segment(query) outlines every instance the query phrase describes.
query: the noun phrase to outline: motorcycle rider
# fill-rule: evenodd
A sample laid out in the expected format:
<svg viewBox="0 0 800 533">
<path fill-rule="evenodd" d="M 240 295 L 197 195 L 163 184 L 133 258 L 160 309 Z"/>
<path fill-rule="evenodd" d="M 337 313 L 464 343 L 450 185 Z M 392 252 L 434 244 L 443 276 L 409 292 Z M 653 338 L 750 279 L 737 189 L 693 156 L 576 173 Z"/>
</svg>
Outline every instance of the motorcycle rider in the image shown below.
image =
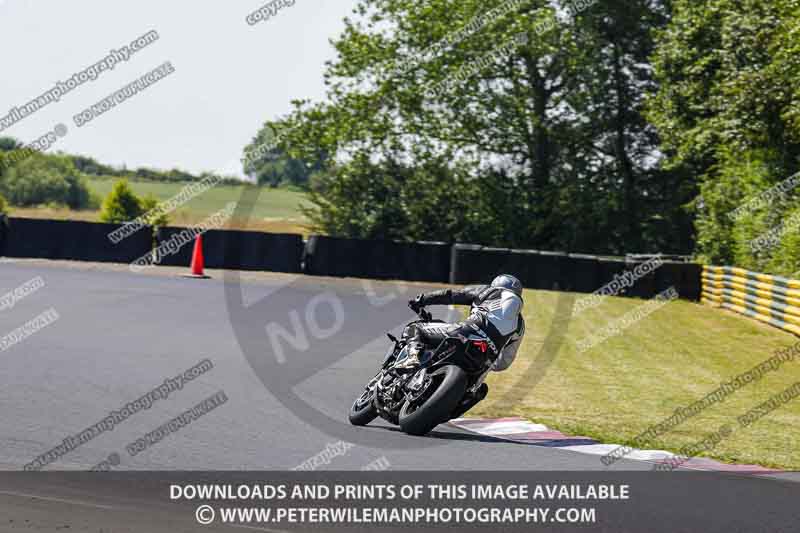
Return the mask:
<svg viewBox="0 0 800 533">
<path fill-rule="evenodd" d="M 525 333 L 525 325 L 521 314 L 524 302 L 522 296 L 523 284 L 515 277 L 508 274 L 502 274 L 493 279 L 490 285 L 468 287 L 458 290 L 445 289 L 427 293 L 422 293 L 409 302 L 409 307 L 417 313 L 421 307 L 429 305 L 471 305 L 470 316 L 462 322 L 450 324 L 435 323 L 421 324 L 412 324 L 402 333 L 408 344 L 410 350 L 407 358 L 400 367 L 410 369 L 418 365 L 420 356 L 425 346 L 436 346 L 447 336 L 452 336 L 476 334 L 487 341 L 489 356 L 493 360 L 491 371 L 504 371 L 512 364 Z M 485 398 L 489 387 L 482 382 L 452 418 L 459 416 Z"/>
</svg>

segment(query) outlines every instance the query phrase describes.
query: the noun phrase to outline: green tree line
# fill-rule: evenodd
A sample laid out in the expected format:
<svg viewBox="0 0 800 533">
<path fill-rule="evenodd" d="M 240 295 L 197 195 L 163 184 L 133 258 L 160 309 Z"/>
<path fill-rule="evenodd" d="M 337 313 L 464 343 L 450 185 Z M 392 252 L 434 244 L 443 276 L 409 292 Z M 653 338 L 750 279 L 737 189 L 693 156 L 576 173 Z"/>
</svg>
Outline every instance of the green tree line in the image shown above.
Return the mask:
<svg viewBox="0 0 800 533">
<path fill-rule="evenodd" d="M 90 193 L 84 176 L 75 166 L 71 157 L 64 155 L 46 155 L 26 147 L 11 137 L 1 137 L 0 142 L 0 193 L 11 205 L 28 206 L 50 204 L 67 206 L 73 209 L 83 209 L 99 205 L 99 200 Z"/>
<path fill-rule="evenodd" d="M 309 182 L 313 206 L 307 213 L 317 230 L 336 235 L 417 240 L 434 239 L 520 247 L 614 254 L 634 252 L 695 253 L 706 260 L 786 273 L 797 263 L 800 239 L 789 231 L 770 249 L 755 251 L 750 242 L 798 209 L 794 191 L 734 221 L 726 213 L 797 171 L 800 110 L 798 84 L 798 0 L 590 0 L 552 2 L 543 0 L 361 0 L 333 45 L 337 56 L 325 66 L 326 98 L 321 102 L 296 101 L 289 116 L 267 123 L 248 149 L 261 145 L 268 132 L 288 159 L 316 162 Z"/>
</svg>

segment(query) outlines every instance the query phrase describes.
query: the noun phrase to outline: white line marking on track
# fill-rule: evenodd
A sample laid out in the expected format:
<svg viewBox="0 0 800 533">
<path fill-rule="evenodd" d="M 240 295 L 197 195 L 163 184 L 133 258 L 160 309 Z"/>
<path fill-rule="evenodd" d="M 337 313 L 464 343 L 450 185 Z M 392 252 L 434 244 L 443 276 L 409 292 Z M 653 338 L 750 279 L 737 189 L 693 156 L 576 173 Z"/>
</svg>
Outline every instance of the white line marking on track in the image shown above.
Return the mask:
<svg viewBox="0 0 800 533">
<path fill-rule="evenodd" d="M 51 497 L 25 493 L 6 491 L 0 491 L 0 495 L 3 495 L 15 497 L 37 499 L 45 501 L 49 501 L 59 503 L 64 503 L 68 504 L 109 510 L 111 509 L 115 509 L 114 507 L 92 503 Z"/>
<path fill-rule="evenodd" d="M 541 424 L 534 424 L 529 422 L 519 421 L 513 421 L 491 422 L 488 421 L 484 423 L 466 424 L 457 426 L 463 429 L 491 436 L 495 436 L 519 434 L 531 432 L 537 432 L 548 431 L 547 427 Z"/>
</svg>

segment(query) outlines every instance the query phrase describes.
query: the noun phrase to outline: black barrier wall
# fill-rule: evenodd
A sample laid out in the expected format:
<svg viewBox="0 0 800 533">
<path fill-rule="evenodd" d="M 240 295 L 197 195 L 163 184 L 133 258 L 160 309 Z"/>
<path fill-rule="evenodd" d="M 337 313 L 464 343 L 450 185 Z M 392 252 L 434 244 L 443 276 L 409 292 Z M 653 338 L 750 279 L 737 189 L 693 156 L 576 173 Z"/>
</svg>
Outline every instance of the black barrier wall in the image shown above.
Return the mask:
<svg viewBox="0 0 800 533">
<path fill-rule="evenodd" d="M 518 278 L 527 286 L 527 282 L 530 278 L 522 268 L 526 265 L 527 261 L 517 261 L 517 268 L 511 268 L 512 258 L 510 249 L 483 247 L 478 245 L 462 244 L 456 244 L 451 247 L 449 281 L 453 284 L 461 284 L 484 283 L 499 274 L 513 271 Z"/>
<path fill-rule="evenodd" d="M 495 276 L 502 273 L 511 273 L 520 279 L 526 288 L 545 290 L 569 290 L 573 279 L 568 272 L 563 272 L 568 258 L 567 254 L 559 252 L 547 252 L 532 250 L 519 250 L 487 247 L 465 244 L 455 244 L 451 251 L 451 260 L 450 283 L 458 284 L 488 283 Z M 592 275 L 592 280 L 597 276 Z"/>
<path fill-rule="evenodd" d="M 555 290 L 591 293 L 618 278 L 631 280 L 634 269 L 645 261 L 636 259 L 627 260 L 603 258 L 591 255 L 529 250 L 519 250 L 495 248 L 466 244 L 452 245 L 451 256 L 450 283 L 458 284 L 488 283 L 495 275 L 506 272 L 516 275 L 526 288 L 542 290 Z M 650 298 L 673 285 L 682 298 L 698 301 L 700 296 L 702 269 L 700 265 L 681 262 L 665 261 L 661 267 L 639 277 L 629 286 L 624 288 L 618 295 L 645 298 Z"/>
<path fill-rule="evenodd" d="M 666 290 L 670 287 L 675 287 L 681 298 L 696 301 L 700 300 L 702 289 L 702 266 L 697 264 L 676 262 L 665 262 L 655 273 L 655 291 L 660 292 Z"/>
<path fill-rule="evenodd" d="M 256 270 L 291 273 L 299 273 L 304 245 L 301 235 L 285 234 L 276 234 L 246 231 L 226 230 L 210 230 L 202 235 L 205 267 L 210 268 L 236 270 Z M 156 243 L 160 250 L 158 264 L 165 266 L 186 266 L 190 264 L 194 245 L 194 241 L 188 228 L 165 227 L 158 229 Z"/>
<path fill-rule="evenodd" d="M 0 257 L 5 256 L 6 252 L 8 236 L 8 217 L 4 214 L 0 213 Z"/>
<path fill-rule="evenodd" d="M 580 254 L 570 254 L 563 262 L 564 266 L 562 273 L 564 274 L 563 285 L 568 290 L 575 292 L 590 293 L 596 290 L 607 281 L 601 277 L 598 258 L 595 256 Z"/>
<path fill-rule="evenodd" d="M 511 273 L 518 277 L 526 288 L 542 290 L 560 290 L 580 292 L 591 292 L 600 287 L 601 275 L 597 257 L 588 255 L 543 251 L 494 248 L 465 244 L 457 244 L 452 247 L 451 256 L 450 282 L 456 284 L 486 283 L 500 273 Z"/>
<path fill-rule="evenodd" d="M 122 225 L 116 224 L 19 218 L 14 217 L 9 220 L 8 234 L 5 255 L 9 257 L 19 257 L 76 260 L 85 261 L 130 263 L 152 250 L 153 239 L 151 228 L 145 227 L 115 245 L 107 236 Z"/>
<path fill-rule="evenodd" d="M 486 247 L 478 245 L 425 242 L 403 242 L 351 239 L 312 235 L 305 245 L 300 235 L 227 230 L 210 230 L 203 235 L 205 267 L 219 269 L 272 271 L 315 275 L 450 283 L 458 285 L 487 283 L 498 274 L 506 272 L 516 275 L 527 288 L 592 293 L 619 276 L 628 275 L 646 258 L 631 256 L 625 260 L 559 252 Z M 0 254 L 7 256 L 88 261 L 130 263 L 152 251 L 154 241 L 150 228 L 144 228 L 115 244 L 107 236 L 122 225 L 85 222 L 11 218 L 5 234 L 0 220 Z M 619 295 L 647 298 L 674 286 L 681 298 L 700 301 L 702 266 L 693 263 L 665 261 L 661 266 L 624 289 Z M 160 265 L 186 267 L 190 265 L 194 243 L 190 229 L 167 227 L 158 230 L 155 243 L 163 253 L 156 254 Z"/>
<path fill-rule="evenodd" d="M 414 281 L 447 282 L 449 277 L 450 245 L 445 243 L 427 242 L 403 242 L 350 239 L 312 235 L 307 243 L 303 260 L 305 273 L 313 275 L 383 279 L 398 279 Z"/>
</svg>

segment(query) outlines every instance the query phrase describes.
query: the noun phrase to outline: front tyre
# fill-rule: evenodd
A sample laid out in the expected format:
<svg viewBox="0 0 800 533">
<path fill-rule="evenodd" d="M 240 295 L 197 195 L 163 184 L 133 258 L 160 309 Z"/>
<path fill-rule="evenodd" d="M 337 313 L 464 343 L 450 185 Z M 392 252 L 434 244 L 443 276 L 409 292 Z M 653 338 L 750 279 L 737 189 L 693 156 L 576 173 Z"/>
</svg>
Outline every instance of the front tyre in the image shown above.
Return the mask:
<svg viewBox="0 0 800 533">
<path fill-rule="evenodd" d="M 460 367 L 453 365 L 447 365 L 429 374 L 430 380 L 425 389 L 420 395 L 413 399 L 406 400 L 399 413 L 399 425 L 404 432 L 413 435 L 422 435 L 426 434 L 439 424 L 449 420 L 450 415 L 459 404 L 465 394 L 468 380 L 467 375 Z"/>
<path fill-rule="evenodd" d="M 382 373 L 380 373 L 369 382 L 361 396 L 355 400 L 350 409 L 349 416 L 349 420 L 352 425 L 359 426 L 365 426 L 374 420 L 379 415 L 374 405 L 375 390 L 375 386 Z"/>
</svg>

